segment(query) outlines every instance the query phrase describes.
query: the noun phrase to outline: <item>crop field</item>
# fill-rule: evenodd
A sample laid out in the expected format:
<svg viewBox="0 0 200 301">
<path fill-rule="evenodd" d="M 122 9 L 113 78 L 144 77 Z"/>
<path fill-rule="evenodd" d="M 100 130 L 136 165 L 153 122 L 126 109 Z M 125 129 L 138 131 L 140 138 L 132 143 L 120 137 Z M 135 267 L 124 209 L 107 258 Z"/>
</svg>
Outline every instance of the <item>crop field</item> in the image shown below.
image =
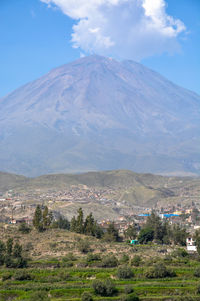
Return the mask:
<svg viewBox="0 0 200 301">
<path fill-rule="evenodd" d="M 151 267 L 150 262 L 141 262 L 139 267 L 130 266 L 134 274 L 128 279 L 121 279 L 118 275 L 119 266 L 124 266 L 120 260 L 116 268 L 100 267 L 101 260 L 89 262 L 89 255 L 86 255 L 80 259 L 71 255 L 60 260 L 58 259 L 30 261 L 27 269 L 14 269 L 0 268 L 0 300 L 34 300 L 34 292 L 46 292 L 48 300 L 62 301 L 67 300 L 81 300 L 83 292 L 90 292 L 94 300 L 122 300 L 127 286 L 131 287 L 140 300 L 200 300 L 200 295 L 198 295 L 198 289 L 200 282 L 198 277 L 194 275 L 195 271 L 200 264 L 197 259 L 195 260 L 188 257 L 184 258 L 173 258 L 155 259 L 164 264 L 175 272 L 175 276 L 171 277 L 150 279 L 145 276 L 145 271 Z M 95 280 L 100 280 L 104 281 L 111 278 L 115 287 L 115 291 L 112 296 L 102 296 L 95 293 L 92 284 Z M 47 300 L 45 299 L 37 299 L 40 300 Z"/>
</svg>

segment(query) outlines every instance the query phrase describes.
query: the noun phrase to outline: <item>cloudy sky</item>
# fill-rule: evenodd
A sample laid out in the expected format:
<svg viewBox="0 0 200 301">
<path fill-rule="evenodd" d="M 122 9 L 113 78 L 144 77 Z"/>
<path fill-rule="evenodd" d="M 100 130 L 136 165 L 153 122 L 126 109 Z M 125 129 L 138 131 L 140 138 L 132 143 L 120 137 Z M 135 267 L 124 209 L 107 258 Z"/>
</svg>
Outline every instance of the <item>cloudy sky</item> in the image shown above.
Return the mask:
<svg viewBox="0 0 200 301">
<path fill-rule="evenodd" d="M 194 0 L 73 0 L 0 0 L 0 97 L 5 95 L 20 86 L 44 74 L 54 67 L 67 63 L 84 55 L 97 54 L 113 57 L 119 60 L 130 59 L 137 61 L 159 72 L 167 78 L 184 87 L 195 91 L 200 94 L 200 86 L 199 82 L 200 74 L 200 0 Z"/>
</svg>

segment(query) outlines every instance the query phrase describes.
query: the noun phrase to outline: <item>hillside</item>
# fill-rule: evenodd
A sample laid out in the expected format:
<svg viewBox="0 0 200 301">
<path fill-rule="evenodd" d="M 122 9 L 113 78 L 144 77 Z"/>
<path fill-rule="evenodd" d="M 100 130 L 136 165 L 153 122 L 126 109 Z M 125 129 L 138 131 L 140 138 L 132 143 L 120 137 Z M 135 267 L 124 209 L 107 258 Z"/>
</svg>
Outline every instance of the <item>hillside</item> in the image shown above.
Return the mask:
<svg viewBox="0 0 200 301">
<path fill-rule="evenodd" d="M 27 178 L 26 177 L 13 174 L 8 173 L 0 172 L 0 192 L 4 192 L 10 189 L 15 189 L 13 188 L 18 187 L 22 185 L 26 182 Z"/>
<path fill-rule="evenodd" d="M 99 56 L 89 56 L 57 68 L 40 78 L 18 89 L 0 100 L 0 162 L 1 170 L 32 176 L 50 173 L 72 173 L 93 170 L 129 169 L 134 171 L 176 175 L 192 175 L 200 173 L 200 96 L 192 92 L 179 87 L 143 65 L 130 61 L 119 62 L 112 59 Z"/>
<path fill-rule="evenodd" d="M 32 209 L 28 209 L 31 204 L 45 203 L 53 210 L 61 213 L 71 219 L 80 207 L 84 208 L 85 214 L 92 212 L 97 220 L 107 219 L 115 219 L 120 216 L 138 212 L 143 212 L 144 208 L 152 208 L 156 205 L 165 207 L 179 203 L 189 205 L 193 202 L 198 203 L 200 192 L 200 178 L 184 178 L 157 176 L 150 174 L 140 174 L 125 170 L 115 170 L 117 171 L 93 172 L 75 175 L 69 174 L 47 175 L 34 178 L 28 178 L 4 173 L 0 173 L 0 183 L 1 191 L 5 193 L 9 189 L 13 189 L 9 194 L 12 199 L 18 198 L 17 205 L 21 204 L 27 208 L 26 210 L 16 209 L 15 214 L 19 217 L 33 214 L 34 207 Z M 7 211 L 6 216 L 10 216 L 11 212 Z"/>
</svg>

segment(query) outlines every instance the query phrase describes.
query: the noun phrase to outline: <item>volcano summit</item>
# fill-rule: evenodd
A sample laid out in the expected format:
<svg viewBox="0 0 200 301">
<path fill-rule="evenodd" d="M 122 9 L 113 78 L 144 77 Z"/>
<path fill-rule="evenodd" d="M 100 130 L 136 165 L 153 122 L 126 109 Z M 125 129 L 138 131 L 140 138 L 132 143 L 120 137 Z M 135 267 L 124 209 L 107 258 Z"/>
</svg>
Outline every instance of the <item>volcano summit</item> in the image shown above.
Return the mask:
<svg viewBox="0 0 200 301">
<path fill-rule="evenodd" d="M 0 100 L 0 164 L 1 170 L 32 176 L 48 173 L 73 172 L 81 172 L 91 170 L 128 169 L 140 172 L 148 172 L 168 174 L 200 174 L 200 96 L 174 84 L 155 72 L 133 61 L 118 62 L 112 59 L 99 56 L 89 56 L 52 70 L 44 76 L 18 89 Z"/>
</svg>

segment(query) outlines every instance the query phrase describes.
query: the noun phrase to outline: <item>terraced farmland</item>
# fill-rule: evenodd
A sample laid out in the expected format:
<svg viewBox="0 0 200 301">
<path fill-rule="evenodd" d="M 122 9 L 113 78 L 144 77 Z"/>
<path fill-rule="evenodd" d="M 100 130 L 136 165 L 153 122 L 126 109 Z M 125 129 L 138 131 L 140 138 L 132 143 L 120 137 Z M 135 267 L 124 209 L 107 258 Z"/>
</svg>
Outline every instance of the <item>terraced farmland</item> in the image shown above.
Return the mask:
<svg viewBox="0 0 200 301">
<path fill-rule="evenodd" d="M 195 269 L 200 265 L 198 261 L 190 258 L 184 259 L 172 259 L 170 263 L 164 258 L 162 261 L 169 267 L 175 271 L 176 276 L 171 278 L 155 279 L 147 279 L 145 276 L 145 270 L 149 268 L 150 262 L 146 263 L 144 262 L 138 267 L 131 267 L 135 275 L 129 279 L 118 279 L 117 272 L 118 267 L 114 268 L 107 268 L 97 267 L 98 262 L 87 263 L 86 258 L 71 261 L 54 259 L 46 261 L 40 260 L 30 262 L 28 268 L 21 270 L 1 268 L 0 273 L 0 300 L 30 300 L 36 291 L 42 292 L 46 292 L 50 300 L 60 301 L 69 300 L 81 300 L 81 296 L 85 291 L 90 292 L 93 296 L 94 300 L 123 300 L 125 288 L 128 285 L 132 287 L 136 295 L 142 300 L 200 300 L 200 295 L 196 292 L 200 283 L 199 278 L 194 276 Z M 92 285 L 93 279 L 103 280 L 111 278 L 116 288 L 116 292 L 111 297 L 103 297 L 95 294 Z"/>
</svg>

